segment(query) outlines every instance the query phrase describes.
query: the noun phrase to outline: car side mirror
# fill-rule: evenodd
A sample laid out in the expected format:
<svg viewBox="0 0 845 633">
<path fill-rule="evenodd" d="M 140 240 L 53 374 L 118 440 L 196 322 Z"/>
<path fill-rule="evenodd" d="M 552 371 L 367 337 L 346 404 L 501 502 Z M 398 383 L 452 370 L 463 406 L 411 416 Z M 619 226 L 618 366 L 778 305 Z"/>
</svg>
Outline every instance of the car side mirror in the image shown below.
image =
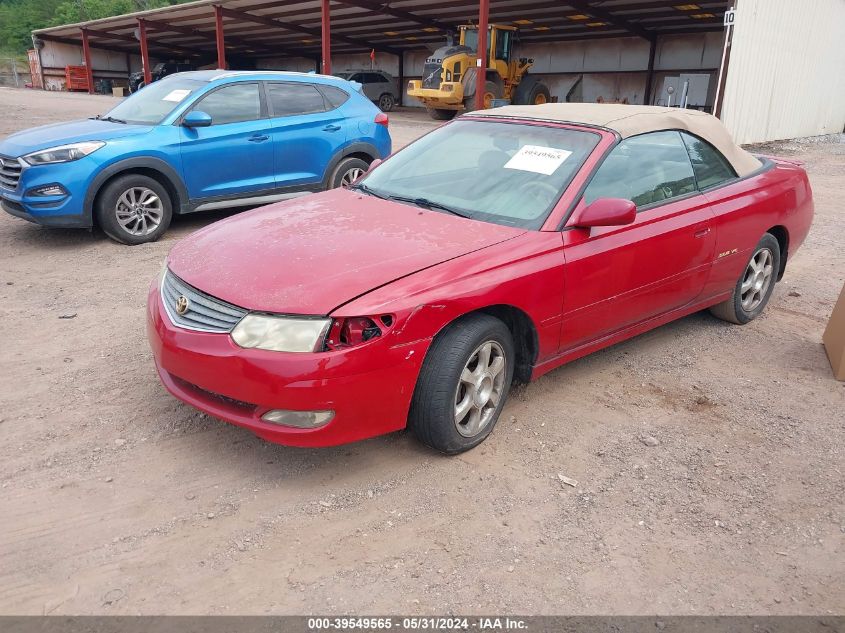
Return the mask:
<svg viewBox="0 0 845 633">
<path fill-rule="evenodd" d="M 636 218 L 636 205 L 630 200 L 619 198 L 599 198 L 582 209 L 569 225 L 584 228 L 603 226 L 621 226 L 633 223 Z"/>
<path fill-rule="evenodd" d="M 189 128 L 198 128 L 211 126 L 212 122 L 212 119 L 210 115 L 204 112 L 197 110 L 195 110 L 190 112 L 183 118 L 182 125 Z"/>
<path fill-rule="evenodd" d="M 379 158 L 377 158 L 371 162 L 367 170 L 367 173 L 371 172 L 383 162 L 383 160 Z"/>
</svg>

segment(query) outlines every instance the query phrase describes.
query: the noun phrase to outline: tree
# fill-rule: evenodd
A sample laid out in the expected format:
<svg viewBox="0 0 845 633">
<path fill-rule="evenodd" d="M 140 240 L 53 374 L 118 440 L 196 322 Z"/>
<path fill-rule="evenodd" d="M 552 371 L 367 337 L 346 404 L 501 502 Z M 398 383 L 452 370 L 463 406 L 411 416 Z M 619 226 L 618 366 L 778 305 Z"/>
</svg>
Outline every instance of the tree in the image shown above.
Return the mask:
<svg viewBox="0 0 845 633">
<path fill-rule="evenodd" d="M 31 32 L 37 29 L 75 23 L 178 4 L 187 0 L 0 0 L 0 50 L 10 53 L 21 53 L 31 46 Z"/>
</svg>

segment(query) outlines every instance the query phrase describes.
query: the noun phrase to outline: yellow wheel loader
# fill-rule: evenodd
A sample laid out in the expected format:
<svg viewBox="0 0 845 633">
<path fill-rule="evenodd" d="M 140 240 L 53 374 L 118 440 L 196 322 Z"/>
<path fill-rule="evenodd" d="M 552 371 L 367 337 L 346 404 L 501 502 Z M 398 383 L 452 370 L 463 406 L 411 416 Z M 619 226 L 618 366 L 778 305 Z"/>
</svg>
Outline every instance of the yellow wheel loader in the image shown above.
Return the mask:
<svg viewBox="0 0 845 633">
<path fill-rule="evenodd" d="M 449 120 L 461 111 L 474 109 L 476 90 L 483 90 L 484 108 L 490 108 L 494 99 L 504 99 L 516 104 L 541 104 L 551 101 L 549 89 L 535 78 L 527 74 L 534 60 L 525 58 L 514 58 L 513 51 L 517 27 L 493 24 L 489 27 L 488 40 L 488 67 L 486 76 L 483 81 L 479 81 L 476 60 L 478 44 L 478 27 L 471 25 L 461 26 L 459 44 L 440 47 L 425 62 L 422 79 L 409 81 L 407 94 L 423 102 L 431 117 L 438 120 Z"/>
</svg>

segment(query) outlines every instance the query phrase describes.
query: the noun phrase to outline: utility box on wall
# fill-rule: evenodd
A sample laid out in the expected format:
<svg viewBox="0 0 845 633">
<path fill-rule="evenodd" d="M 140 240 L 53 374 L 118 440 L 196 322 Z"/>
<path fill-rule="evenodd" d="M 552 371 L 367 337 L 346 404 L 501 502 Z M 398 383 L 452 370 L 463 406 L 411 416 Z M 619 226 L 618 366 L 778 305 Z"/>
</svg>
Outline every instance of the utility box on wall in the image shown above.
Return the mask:
<svg viewBox="0 0 845 633">
<path fill-rule="evenodd" d="M 663 88 L 656 101 L 656 105 L 667 106 L 674 106 L 694 108 L 703 108 L 707 106 L 708 95 L 710 86 L 710 74 L 681 74 L 676 76 L 668 76 L 664 78 Z M 669 90 L 670 86 L 672 90 L 671 95 Z M 686 86 L 686 94 L 683 92 Z"/>
</svg>

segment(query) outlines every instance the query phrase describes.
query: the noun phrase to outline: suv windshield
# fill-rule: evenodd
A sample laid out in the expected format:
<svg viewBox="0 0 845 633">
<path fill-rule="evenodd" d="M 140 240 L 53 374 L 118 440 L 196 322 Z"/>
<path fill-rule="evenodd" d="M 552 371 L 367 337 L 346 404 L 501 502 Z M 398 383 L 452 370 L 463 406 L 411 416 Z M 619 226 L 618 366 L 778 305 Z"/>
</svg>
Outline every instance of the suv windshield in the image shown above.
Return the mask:
<svg viewBox="0 0 845 633">
<path fill-rule="evenodd" d="M 539 229 L 569 183 L 600 140 L 598 133 L 545 126 L 493 121 L 459 120 L 432 132 L 413 143 L 377 168 L 362 181 L 361 189 L 376 196 L 395 199 L 429 209 L 447 212 L 493 223 L 530 229 Z"/>
<path fill-rule="evenodd" d="M 100 118 L 121 121 L 132 124 L 153 125 L 160 123 L 171 111 L 187 98 L 190 94 L 204 86 L 207 82 L 194 80 L 183 77 L 173 76 L 155 82 L 128 97 L 114 108 Z"/>
</svg>

